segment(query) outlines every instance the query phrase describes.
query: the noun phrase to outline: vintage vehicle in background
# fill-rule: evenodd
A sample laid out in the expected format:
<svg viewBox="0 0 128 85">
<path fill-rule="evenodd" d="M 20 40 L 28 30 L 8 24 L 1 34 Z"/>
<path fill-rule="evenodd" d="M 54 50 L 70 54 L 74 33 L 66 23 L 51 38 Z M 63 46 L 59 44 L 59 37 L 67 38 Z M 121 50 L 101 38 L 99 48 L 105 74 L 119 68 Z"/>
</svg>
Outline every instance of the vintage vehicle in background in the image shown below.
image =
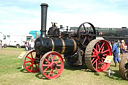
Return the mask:
<svg viewBox="0 0 128 85">
<path fill-rule="evenodd" d="M 1 31 L 0 34 L 0 50 L 2 47 L 6 48 L 7 47 L 7 43 L 5 37 L 5 36 Z"/>
<path fill-rule="evenodd" d="M 41 34 L 41 32 L 36 30 L 32 30 L 28 33 L 32 35 L 33 35 L 34 39 L 38 38 Z"/>
<path fill-rule="evenodd" d="M 22 35 L 18 34 L 7 34 L 5 40 L 6 38 L 7 44 L 7 46 L 13 46 L 17 48 L 24 47 L 26 41 L 27 42 L 29 40 L 30 40 L 34 37 L 30 34 L 20 34 Z"/>
</svg>

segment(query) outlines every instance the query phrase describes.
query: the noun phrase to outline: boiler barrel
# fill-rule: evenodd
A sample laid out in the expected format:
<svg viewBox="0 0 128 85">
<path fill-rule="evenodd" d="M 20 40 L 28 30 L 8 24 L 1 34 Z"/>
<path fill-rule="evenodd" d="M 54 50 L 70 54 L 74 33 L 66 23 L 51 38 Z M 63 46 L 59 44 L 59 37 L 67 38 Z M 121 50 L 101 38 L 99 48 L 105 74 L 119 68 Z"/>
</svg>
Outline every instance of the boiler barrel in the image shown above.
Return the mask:
<svg viewBox="0 0 128 85">
<path fill-rule="evenodd" d="M 77 44 L 75 40 L 74 39 L 70 39 L 56 38 L 43 38 L 39 37 L 41 38 L 36 39 L 35 44 L 35 49 L 37 54 L 43 54 L 49 51 L 56 51 L 62 54 L 70 54 L 68 55 L 75 53 L 77 49 Z"/>
</svg>

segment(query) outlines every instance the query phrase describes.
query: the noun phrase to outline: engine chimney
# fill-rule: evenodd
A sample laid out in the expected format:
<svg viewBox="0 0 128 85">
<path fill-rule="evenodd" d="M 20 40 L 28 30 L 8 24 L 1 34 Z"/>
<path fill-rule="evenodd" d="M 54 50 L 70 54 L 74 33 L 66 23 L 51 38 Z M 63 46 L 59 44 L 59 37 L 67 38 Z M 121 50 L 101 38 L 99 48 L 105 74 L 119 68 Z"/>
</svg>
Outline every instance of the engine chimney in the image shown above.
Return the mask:
<svg viewBox="0 0 128 85">
<path fill-rule="evenodd" d="M 46 37 L 46 27 L 47 15 L 47 10 L 48 4 L 44 3 L 43 3 L 39 6 L 41 6 L 41 37 Z"/>
</svg>

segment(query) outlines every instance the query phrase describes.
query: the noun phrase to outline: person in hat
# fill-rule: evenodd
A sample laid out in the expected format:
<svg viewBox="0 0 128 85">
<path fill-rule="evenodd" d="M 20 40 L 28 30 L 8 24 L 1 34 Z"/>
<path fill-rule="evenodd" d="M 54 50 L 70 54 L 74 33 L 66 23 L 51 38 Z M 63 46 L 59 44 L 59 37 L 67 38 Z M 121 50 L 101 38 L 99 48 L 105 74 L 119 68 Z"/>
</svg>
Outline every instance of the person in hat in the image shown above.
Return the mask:
<svg viewBox="0 0 128 85">
<path fill-rule="evenodd" d="M 126 53 L 125 42 L 124 40 L 121 40 L 120 48 L 120 52 L 121 54 L 125 54 Z"/>
<path fill-rule="evenodd" d="M 117 62 L 120 63 L 119 55 L 119 51 L 117 46 L 115 42 L 113 41 L 111 42 L 112 46 L 112 51 L 114 58 L 113 58 L 115 65 L 116 68 L 117 66 Z"/>
</svg>

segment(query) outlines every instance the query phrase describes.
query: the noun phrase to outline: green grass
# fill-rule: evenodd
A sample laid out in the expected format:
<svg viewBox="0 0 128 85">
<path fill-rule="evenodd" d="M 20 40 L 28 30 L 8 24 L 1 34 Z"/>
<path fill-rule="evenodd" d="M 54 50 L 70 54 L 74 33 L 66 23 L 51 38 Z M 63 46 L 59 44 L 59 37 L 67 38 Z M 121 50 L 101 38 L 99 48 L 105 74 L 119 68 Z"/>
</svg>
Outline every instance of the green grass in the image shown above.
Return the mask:
<svg viewBox="0 0 128 85">
<path fill-rule="evenodd" d="M 42 79 L 42 74 L 40 72 L 36 73 L 29 73 L 25 70 L 21 68 L 22 63 L 22 59 L 19 59 L 18 57 L 24 50 L 25 52 L 24 48 L 19 48 L 19 49 L 11 47 L 7 47 L 9 48 L 4 48 L 1 50 L 0 51 L 0 85 L 128 85 L 128 81 L 122 79 L 119 72 L 119 67 L 114 67 L 114 65 L 113 60 L 110 66 L 110 68 L 116 72 L 111 78 L 107 76 L 108 71 L 97 73 L 99 72 L 92 72 L 84 66 L 80 67 L 72 67 L 68 66 L 65 62 L 65 67 L 60 77 L 56 79 L 49 80 L 44 78 L 44 76 Z"/>
</svg>

